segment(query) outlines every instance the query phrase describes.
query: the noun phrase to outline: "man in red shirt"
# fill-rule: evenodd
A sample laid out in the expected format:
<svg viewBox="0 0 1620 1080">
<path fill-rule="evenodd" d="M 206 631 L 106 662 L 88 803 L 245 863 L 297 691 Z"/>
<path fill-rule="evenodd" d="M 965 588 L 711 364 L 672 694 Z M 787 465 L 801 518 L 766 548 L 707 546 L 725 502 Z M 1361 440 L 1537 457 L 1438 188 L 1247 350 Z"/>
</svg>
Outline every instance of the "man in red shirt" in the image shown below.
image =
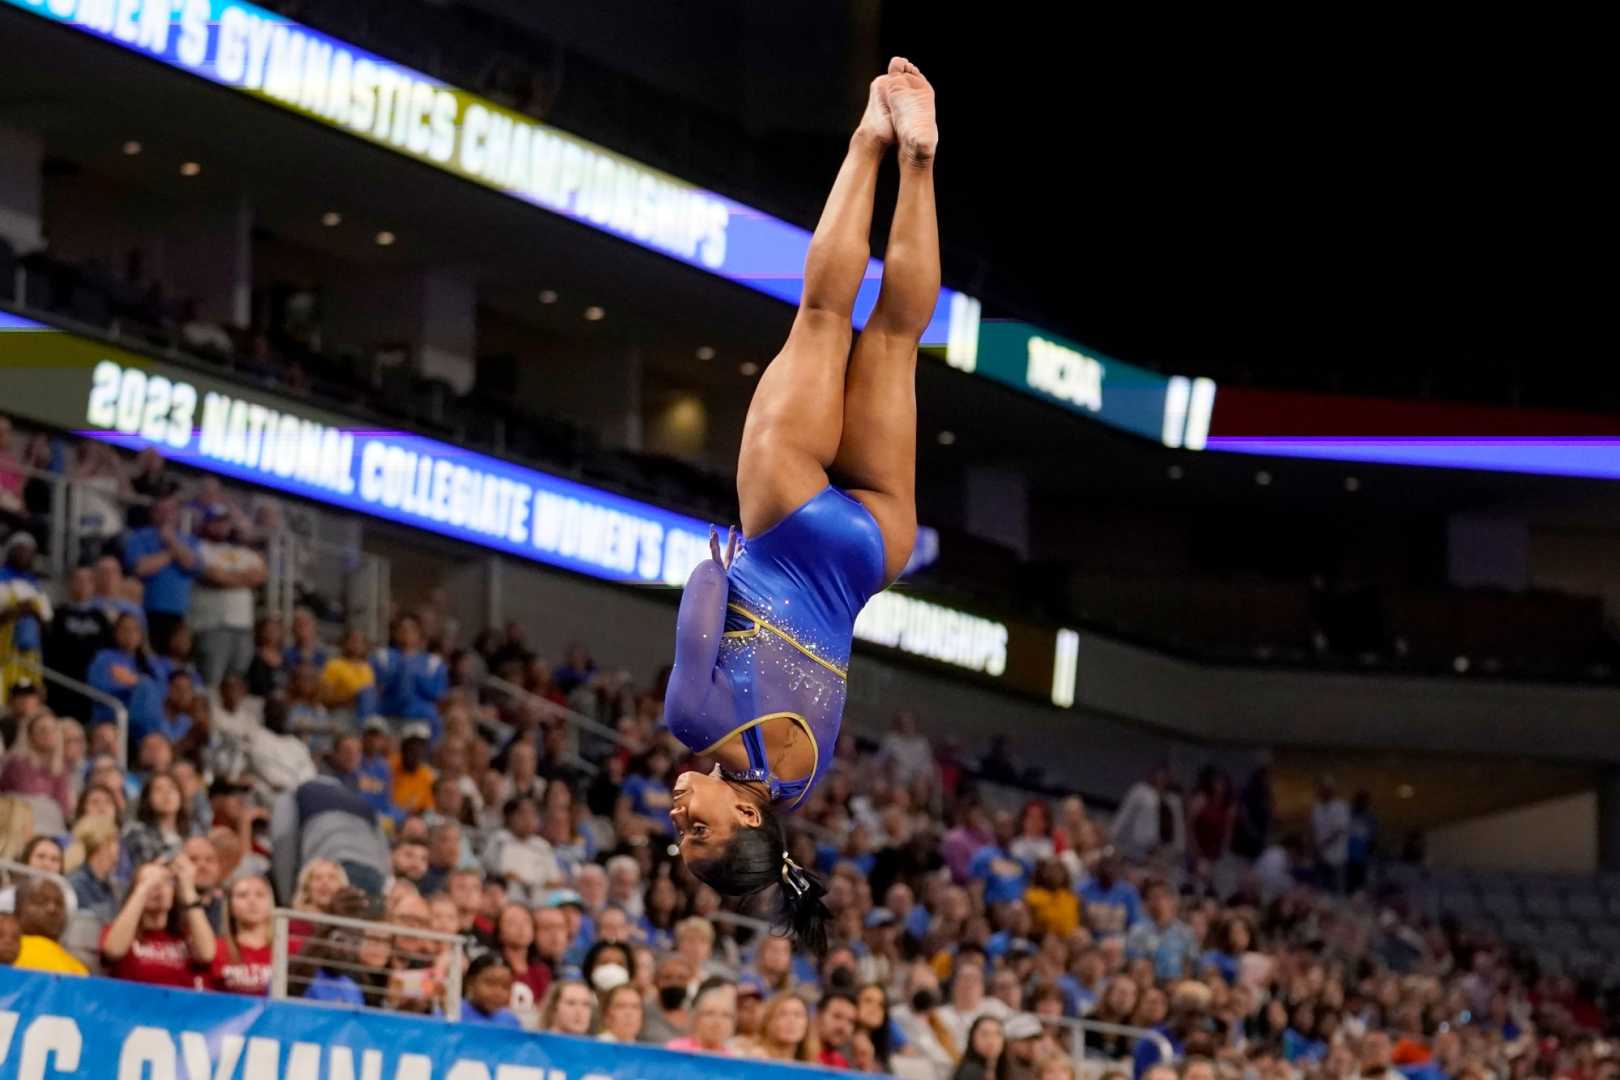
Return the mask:
<svg viewBox="0 0 1620 1080">
<path fill-rule="evenodd" d="M 818 1034 L 822 1048 L 818 1060 L 824 1067 L 849 1068 L 849 1061 L 843 1051 L 848 1047 L 853 1037 L 857 1013 L 857 1003 L 853 996 L 842 990 L 830 990 L 821 997 L 817 1013 Z"/>
</svg>

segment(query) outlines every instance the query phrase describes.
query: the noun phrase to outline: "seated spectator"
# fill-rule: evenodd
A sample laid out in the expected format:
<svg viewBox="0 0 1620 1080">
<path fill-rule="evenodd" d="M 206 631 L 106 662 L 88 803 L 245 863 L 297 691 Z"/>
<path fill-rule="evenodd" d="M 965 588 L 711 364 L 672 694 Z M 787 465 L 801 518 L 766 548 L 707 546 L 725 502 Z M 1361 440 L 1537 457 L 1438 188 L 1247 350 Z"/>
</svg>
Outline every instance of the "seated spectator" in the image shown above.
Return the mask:
<svg viewBox="0 0 1620 1080">
<path fill-rule="evenodd" d="M 1101 937 L 1117 935 L 1122 936 L 1142 918 L 1141 900 L 1135 885 L 1122 878 L 1119 858 L 1110 856 L 1102 859 L 1096 865 L 1093 877 L 1080 888 L 1079 895 L 1084 912 L 1085 922 L 1095 936 Z"/>
<path fill-rule="evenodd" d="M 223 880 L 218 853 L 207 837 L 199 835 L 187 839 L 182 846 L 182 851 L 191 862 L 194 869 L 194 879 L 198 905 L 217 934 L 224 925 L 227 897 L 220 884 Z"/>
<path fill-rule="evenodd" d="M 313 858 L 304 862 L 296 880 L 291 907 L 296 911 L 313 915 L 330 913 L 330 907 L 335 896 L 350 884 L 342 867 L 330 859 Z M 296 940 L 309 937 L 314 932 L 315 924 L 307 920 L 292 920 L 289 934 Z"/>
<path fill-rule="evenodd" d="M 403 837 L 395 841 L 392 851 L 391 866 L 395 879 L 410 882 L 413 886 L 420 882 L 428 870 L 428 844 L 420 839 Z"/>
<path fill-rule="evenodd" d="M 960 1062 L 952 1075 L 952 1080 L 993 1080 L 1006 1075 L 1007 1070 L 1002 1067 L 1001 1060 L 1005 1050 L 1005 1040 L 1002 1021 L 994 1016 L 981 1015 L 970 1028 Z"/>
<path fill-rule="evenodd" d="M 829 1067 L 850 1068 L 845 1052 L 855 1033 L 858 1008 L 854 997 L 845 990 L 833 989 L 823 994 L 817 1007 L 816 1032 L 821 1047 L 818 1057 L 819 1064 Z"/>
<path fill-rule="evenodd" d="M 263 724 L 252 732 L 247 745 L 247 773 L 267 800 L 271 800 L 317 776 L 317 770 L 306 742 L 289 730 L 290 721 L 287 703 L 273 698 L 265 702 Z"/>
<path fill-rule="evenodd" d="M 219 502 L 204 508 L 198 550 L 202 568 L 191 594 L 189 621 L 195 633 L 199 666 L 205 685 L 217 686 L 226 673 L 246 674 L 254 657 L 255 604 L 253 591 L 265 583 L 267 572 L 264 556 L 234 538 L 235 516 L 229 506 Z"/>
<path fill-rule="evenodd" d="M 548 992 L 540 1013 L 540 1030 L 564 1035 L 589 1036 L 592 1026 L 595 1000 L 588 984 L 579 979 L 564 979 L 553 982 Z"/>
<path fill-rule="evenodd" d="M 281 895 L 292 895 L 297 868 L 314 859 L 329 859 L 342 867 L 350 885 L 373 897 L 381 896 L 390 865 L 389 850 L 378 815 L 369 802 L 333 778 L 321 776 L 307 781 L 280 796 L 273 807 L 271 826 L 274 878 Z"/>
<path fill-rule="evenodd" d="M 92 566 L 93 586 L 92 604 L 102 615 L 110 626 L 115 627 L 118 619 L 125 614 L 134 616 L 144 631 L 145 617 L 142 605 L 130 595 L 140 591 L 141 587 L 137 579 L 126 579 L 121 562 L 116 555 L 106 554 L 96 559 Z"/>
<path fill-rule="evenodd" d="M 0 791 L 41 800 L 45 805 L 35 805 L 36 826 L 42 832 L 57 834 L 64 832 L 67 819 L 72 810 L 71 786 L 64 760 L 64 753 L 58 721 L 54 713 L 44 708 L 34 712 L 23 727 L 16 745 L 5 756 L 0 768 Z M 55 808 L 54 817 L 46 817 L 42 812 Z"/>
<path fill-rule="evenodd" d="M 185 756 L 206 743 L 208 734 L 207 698 L 197 692 L 195 679 L 190 672 L 182 668 L 173 670 L 166 676 L 166 692 L 161 702 L 155 723 L 149 722 L 140 729 L 142 735 L 154 732 L 164 735 L 174 747 L 177 755 Z M 175 630 L 172 637 L 178 637 L 183 631 L 183 626 Z M 137 730 L 132 715 L 131 734 Z"/>
<path fill-rule="evenodd" d="M 657 837 L 660 841 L 674 837 L 674 828 L 670 814 L 673 803 L 672 790 L 667 780 L 672 763 L 669 751 L 661 745 L 656 745 L 631 764 L 629 777 L 623 782 L 614 824 L 622 835 Z"/>
<path fill-rule="evenodd" d="M 509 896 L 518 901 L 536 901 L 545 890 L 564 883 L 563 874 L 550 845 L 536 833 L 539 822 L 538 811 L 532 799 L 515 798 L 508 801 L 503 812 L 505 826 L 490 839 L 484 863 L 489 873 L 506 884 Z"/>
<path fill-rule="evenodd" d="M 765 1003 L 759 1036 L 739 1042 L 737 1051 L 747 1056 L 818 1065 L 820 1058 L 820 1045 L 811 1024 L 809 1007 L 801 997 L 793 994 L 776 994 Z"/>
<path fill-rule="evenodd" d="M 512 996 L 513 974 L 500 953 L 487 952 L 478 956 L 469 966 L 464 977 L 465 995 L 462 1011 L 462 1019 L 467 1022 L 521 1030 L 522 1025 L 518 1018 L 508 1007 Z"/>
<path fill-rule="evenodd" d="M 319 670 L 309 663 L 292 667 L 292 678 L 284 699 L 288 714 L 288 731 L 304 741 L 317 752 L 330 745 L 335 728 L 326 708 L 320 699 Z"/>
<path fill-rule="evenodd" d="M 159 669 L 155 658 L 146 647 L 143 624 L 138 616 L 126 613 L 119 615 L 114 625 L 113 644 L 95 655 L 86 680 L 94 688 L 117 699 L 129 713 L 131 738 L 136 741 L 150 730 L 157 730 L 162 722 L 162 704 L 164 693 L 158 682 Z M 117 718 L 109 706 L 98 703 L 92 711 L 91 725 L 114 724 Z"/>
<path fill-rule="evenodd" d="M 694 1001 L 692 1029 L 691 1034 L 671 1039 L 666 1045 L 667 1049 L 724 1056 L 734 1056 L 729 1044 L 735 1033 L 737 1009 L 736 986 L 723 978 L 709 978 L 699 989 Z"/>
<path fill-rule="evenodd" d="M 319 628 L 313 611 L 308 606 L 300 605 L 294 609 L 291 625 L 291 643 L 286 650 L 286 666 L 293 672 L 306 665 L 314 669 L 318 681 L 333 654 L 319 639 Z M 364 648 L 359 655 L 364 659 Z"/>
<path fill-rule="evenodd" d="M 35 835 L 25 845 L 18 860 L 24 865 L 43 874 L 60 877 L 63 873 L 64 851 L 54 836 Z M 0 912 L 14 912 L 16 886 L 8 886 L 0 892 Z M 77 897 L 69 887 L 64 897 L 66 916 L 71 919 L 78 909 Z"/>
<path fill-rule="evenodd" d="M 631 1044 L 637 1042 L 644 1018 L 645 1006 L 640 988 L 625 982 L 599 995 L 600 1017 L 596 1038 L 604 1042 Z"/>
<path fill-rule="evenodd" d="M 147 634 L 155 652 L 167 653 L 170 633 L 184 618 L 189 608 L 193 580 L 201 570 L 202 564 L 196 539 L 183 533 L 178 526 L 178 498 L 170 487 L 162 491 L 150 509 L 150 525 L 135 529 L 126 536 L 124 548 L 124 568 L 140 580 L 144 588 L 143 604 L 147 622 Z"/>
<path fill-rule="evenodd" d="M 1126 939 L 1126 954 L 1128 959 L 1146 957 L 1152 960 L 1157 978 L 1164 980 L 1179 980 L 1197 960 L 1196 940 L 1189 926 L 1177 917 L 1177 898 L 1167 883 L 1160 881 L 1148 885 L 1145 901 L 1148 917 L 1133 925 Z"/>
<path fill-rule="evenodd" d="M 88 975 L 88 968 L 59 944 L 69 917 L 62 886 L 51 878 L 27 878 L 16 889 L 16 923 L 20 936 L 20 947 L 13 966 L 22 969 L 77 975 Z"/>
<path fill-rule="evenodd" d="M 381 1003 L 386 992 L 388 962 L 392 951 L 390 938 L 386 934 L 363 932 L 346 926 L 326 925 L 319 928 L 289 966 L 289 986 L 297 995 L 309 1000 L 330 1002 L 358 1007 Z M 374 920 L 379 909 L 376 899 L 357 889 L 347 885 L 336 892 L 331 901 L 331 914 L 350 919 Z"/>
<path fill-rule="evenodd" d="M 377 711 L 375 672 L 368 658 L 368 645 L 364 633 L 359 628 L 351 627 L 344 633 L 339 654 L 328 659 L 321 670 L 320 690 L 323 702 L 330 709 L 352 710 L 357 717 L 368 718 Z"/>
<path fill-rule="evenodd" d="M 17 918 L 12 914 L 0 913 L 0 967 L 14 966 L 20 954 L 21 944 L 21 933 Z"/>
<path fill-rule="evenodd" d="M 899 1034 L 898 1027 L 890 1017 L 889 994 L 885 983 L 872 982 L 862 986 L 857 993 L 857 1036 L 864 1032 L 872 1046 L 872 1052 L 881 1064 L 881 1071 L 888 1071 L 891 1054 L 905 1046 L 904 1038 Z"/>
<path fill-rule="evenodd" d="M 112 921 L 118 912 L 121 884 L 116 877 L 122 851 L 116 816 L 96 811 L 85 805 L 89 797 L 95 795 L 110 799 L 104 788 L 93 787 L 86 790 L 72 834 L 73 840 L 64 856 L 64 869 L 78 905 L 104 924 Z"/>
<path fill-rule="evenodd" d="M 155 985 L 192 988 L 205 978 L 215 957 L 216 938 L 196 895 L 194 867 L 184 853 L 164 862 L 149 862 L 139 868 L 129 894 L 115 919 L 103 930 L 100 947 L 104 971 L 111 977 Z"/>
<path fill-rule="evenodd" d="M 393 647 L 375 650 L 371 658 L 378 690 L 377 711 L 390 718 L 423 721 L 430 726 L 430 738 L 438 738 L 440 721 L 437 704 L 448 690 L 448 669 L 440 657 L 425 650 L 419 622 L 414 616 L 408 614 L 397 617 L 393 627 Z"/>
<path fill-rule="evenodd" d="M 630 918 L 640 918 L 644 913 L 645 907 L 640 866 L 633 857 L 625 855 L 617 855 L 607 860 L 608 891 L 607 900 L 622 909 Z"/>
<path fill-rule="evenodd" d="M 272 614 L 258 618 L 253 628 L 254 653 L 246 671 L 247 686 L 250 694 L 265 699 L 285 694 L 291 676 L 290 670 L 286 667 L 281 620 Z"/>
<path fill-rule="evenodd" d="M 171 772 L 155 772 L 141 789 L 133 821 L 125 830 L 123 844 L 132 864 L 136 867 L 174 855 L 194 832 L 189 809 L 185 802 L 179 781 Z"/>
<path fill-rule="evenodd" d="M 222 927 L 208 981 L 209 988 L 225 992 L 262 996 L 268 993 L 271 977 L 271 915 L 274 905 L 268 879 L 255 874 L 249 874 L 235 878 L 229 889 Z"/>
<path fill-rule="evenodd" d="M 1070 886 L 1069 876 L 1062 863 L 1055 858 L 1046 858 L 1037 865 L 1033 880 L 1024 897 L 1030 916 L 1032 930 L 1037 936 L 1052 933 L 1066 938 L 1080 926 L 1079 898 Z"/>
<path fill-rule="evenodd" d="M 402 731 L 399 752 L 390 759 L 389 766 L 392 779 L 392 797 L 394 805 L 404 814 L 420 814 L 434 809 L 433 786 L 437 773 L 427 762 L 428 746 L 433 732 L 428 724 L 418 722 L 406 725 Z"/>
<path fill-rule="evenodd" d="M 165 649 L 154 658 L 160 684 L 167 683 L 176 672 L 183 672 L 190 677 L 193 689 L 206 700 L 200 674 L 193 660 L 194 651 L 192 630 L 188 623 L 183 621 L 173 626 Z"/>
</svg>

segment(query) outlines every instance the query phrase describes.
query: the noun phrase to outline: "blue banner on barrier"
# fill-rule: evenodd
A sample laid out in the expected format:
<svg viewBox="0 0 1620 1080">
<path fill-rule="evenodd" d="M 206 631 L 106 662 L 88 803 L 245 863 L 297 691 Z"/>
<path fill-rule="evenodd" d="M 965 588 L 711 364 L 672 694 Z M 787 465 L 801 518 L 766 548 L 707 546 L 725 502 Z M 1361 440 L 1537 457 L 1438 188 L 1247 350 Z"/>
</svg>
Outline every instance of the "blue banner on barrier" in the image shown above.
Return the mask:
<svg viewBox="0 0 1620 1080">
<path fill-rule="evenodd" d="M 161 989 L 114 981 L 18 972 L 0 966 L 0 1076 L 29 1080 L 63 1077 L 177 1080 L 693 1080 L 723 1074 L 733 1080 L 778 1080 L 806 1074 L 799 1068 L 742 1059 L 707 1057 L 657 1049 L 317 1005 L 275 1002 L 233 995 Z"/>
</svg>

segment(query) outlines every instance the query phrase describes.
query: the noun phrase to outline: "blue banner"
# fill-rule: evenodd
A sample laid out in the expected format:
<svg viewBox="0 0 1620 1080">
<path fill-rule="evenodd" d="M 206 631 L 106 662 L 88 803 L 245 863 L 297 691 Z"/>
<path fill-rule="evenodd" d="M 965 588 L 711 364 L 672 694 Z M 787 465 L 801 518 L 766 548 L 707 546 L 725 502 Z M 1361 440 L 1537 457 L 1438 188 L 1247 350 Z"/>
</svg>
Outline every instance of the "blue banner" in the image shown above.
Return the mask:
<svg viewBox="0 0 1620 1080">
<path fill-rule="evenodd" d="M 742 1059 L 727 1059 L 348 1008 L 149 987 L 106 979 L 48 975 L 0 967 L 0 1076 L 24 1080 L 66 1077 L 129 1080 L 508 1080 L 700 1080 L 722 1074 L 734 1080 L 781 1080 L 805 1074 L 802 1068 Z"/>
<path fill-rule="evenodd" d="M 810 235 L 806 230 L 704 189 L 243 0 L 0 0 L 8 5 L 379 146 L 790 303 L 799 302 Z M 946 345 L 954 320 L 978 308 L 967 296 L 944 289 L 922 341 L 927 345 Z M 876 302 L 883 263 L 871 259 L 856 302 L 855 323 L 862 326 Z M 244 110 L 238 137 L 253 137 L 254 116 Z"/>
</svg>

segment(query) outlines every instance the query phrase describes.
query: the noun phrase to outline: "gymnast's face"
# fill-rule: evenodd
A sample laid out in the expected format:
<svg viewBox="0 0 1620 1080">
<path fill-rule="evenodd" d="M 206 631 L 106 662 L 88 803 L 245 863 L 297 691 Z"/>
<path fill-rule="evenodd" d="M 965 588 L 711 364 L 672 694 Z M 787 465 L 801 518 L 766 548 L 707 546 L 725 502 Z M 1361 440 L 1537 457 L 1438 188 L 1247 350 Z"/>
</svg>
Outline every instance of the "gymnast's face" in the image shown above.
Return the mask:
<svg viewBox="0 0 1620 1080">
<path fill-rule="evenodd" d="M 672 792 L 673 802 L 671 817 L 676 829 L 682 856 L 689 860 L 702 862 L 720 855 L 739 827 L 757 827 L 762 821 L 759 805 L 749 793 L 722 778 L 718 765 L 710 774 L 688 771 L 677 778 Z"/>
</svg>

